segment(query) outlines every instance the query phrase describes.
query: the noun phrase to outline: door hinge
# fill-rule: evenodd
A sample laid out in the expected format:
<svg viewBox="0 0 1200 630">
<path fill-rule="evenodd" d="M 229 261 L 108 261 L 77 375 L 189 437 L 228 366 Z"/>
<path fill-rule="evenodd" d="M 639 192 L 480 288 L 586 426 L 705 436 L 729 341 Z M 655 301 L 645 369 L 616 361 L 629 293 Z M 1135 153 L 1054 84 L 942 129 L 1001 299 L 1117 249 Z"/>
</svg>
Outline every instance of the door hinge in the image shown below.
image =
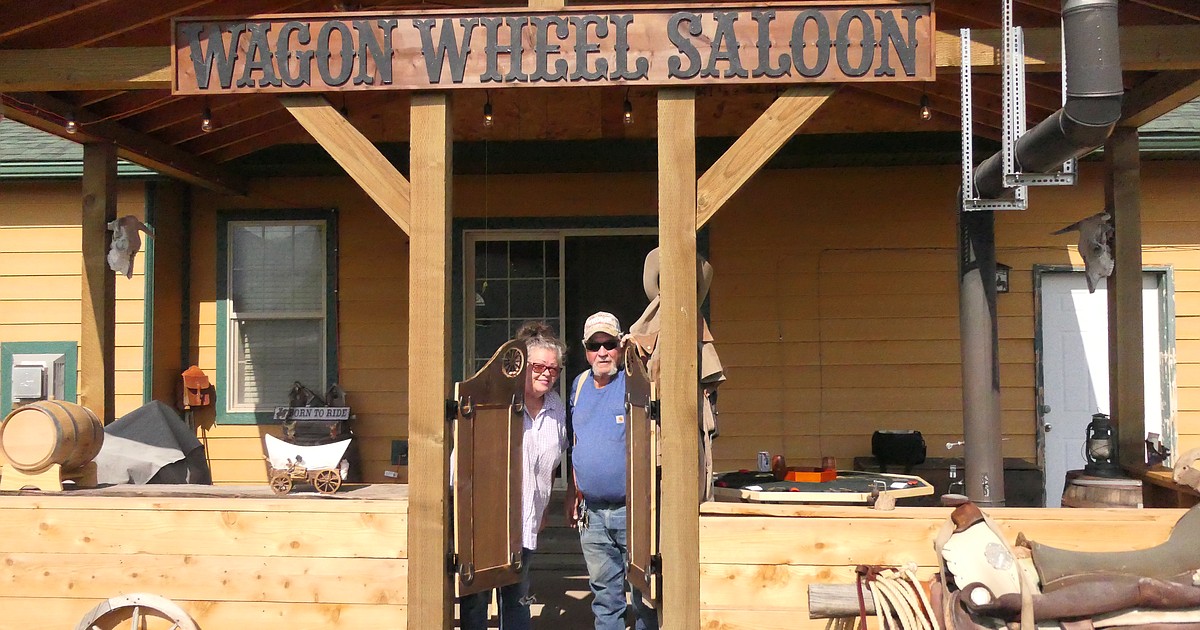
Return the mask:
<svg viewBox="0 0 1200 630">
<path fill-rule="evenodd" d="M 649 419 L 658 421 L 660 418 L 660 400 L 650 400 L 647 406 L 647 415 Z"/>
<path fill-rule="evenodd" d="M 661 575 L 662 567 L 662 558 L 661 554 L 655 554 L 650 557 L 647 569 L 647 573 L 654 575 Z"/>
<path fill-rule="evenodd" d="M 459 406 L 456 400 L 447 399 L 445 402 L 445 419 L 449 421 L 455 420 L 458 416 Z"/>
<path fill-rule="evenodd" d="M 457 574 L 460 568 L 459 561 L 459 555 L 455 552 L 449 552 L 447 555 L 447 570 L 449 574 L 453 575 Z"/>
</svg>

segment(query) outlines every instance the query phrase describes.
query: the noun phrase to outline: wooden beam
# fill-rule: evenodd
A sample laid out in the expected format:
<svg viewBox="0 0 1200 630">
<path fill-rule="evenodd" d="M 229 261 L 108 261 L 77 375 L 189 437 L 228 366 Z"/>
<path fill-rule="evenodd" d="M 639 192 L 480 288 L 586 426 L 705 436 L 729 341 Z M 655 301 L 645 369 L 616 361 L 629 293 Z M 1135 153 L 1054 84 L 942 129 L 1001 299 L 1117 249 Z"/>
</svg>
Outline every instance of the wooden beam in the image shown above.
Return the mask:
<svg viewBox="0 0 1200 630">
<path fill-rule="evenodd" d="M 1175 109 L 1179 106 L 1200 97 L 1200 71 L 1169 71 L 1157 74 L 1126 94 L 1122 103 L 1122 117 L 1118 124 L 1127 127 L 1139 127 Z"/>
<path fill-rule="evenodd" d="M 172 81 L 170 48 L 165 47 L 131 47 L 119 48 L 0 49 L 0 92 L 39 92 L 52 91 L 170 89 Z"/>
<path fill-rule="evenodd" d="M 1143 71 L 1200 69 L 1200 25 L 1170 25 L 1166 26 L 1124 26 L 1120 28 L 1120 44 L 1122 69 L 1126 71 Z M 1026 28 L 1025 32 L 1025 71 L 1032 73 L 1061 71 L 1060 28 Z M 1001 31 L 997 29 L 977 30 L 972 30 L 971 65 L 976 72 L 1000 72 L 1002 55 Z M 961 66 L 960 37 L 958 33 L 939 31 L 935 37 L 936 55 L 936 66 L 940 68 L 956 68 Z"/>
<path fill-rule="evenodd" d="M 699 398 L 697 272 L 696 257 L 697 201 L 695 135 L 695 91 L 688 88 L 659 89 L 658 114 L 659 237 L 661 252 L 661 334 L 658 341 L 662 354 L 660 392 L 662 439 L 662 500 L 660 524 L 669 525 L 660 535 L 663 564 L 662 593 L 662 627 L 671 630 L 693 630 L 699 627 L 699 507 L 698 422 Z"/>
<path fill-rule="evenodd" d="M 363 135 L 321 95 L 286 95 L 278 97 L 282 104 L 380 207 L 407 235 L 412 233 L 409 221 L 410 211 L 410 188 L 408 180 L 394 167 L 372 142 Z"/>
<path fill-rule="evenodd" d="M 79 403 L 92 411 L 106 424 L 115 420 L 115 275 L 108 267 L 106 258 L 110 239 L 107 224 L 116 218 L 117 188 L 117 148 L 111 143 L 84 144 L 82 184 L 82 272 Z"/>
<path fill-rule="evenodd" d="M 0 96 L 5 107 L 4 114 L 17 121 L 75 142 L 88 143 L 110 142 L 117 145 L 118 156 L 166 175 L 225 194 L 244 195 L 246 188 L 245 179 L 223 168 L 154 138 L 112 121 L 101 119 L 84 110 L 78 110 L 51 96 L 37 93 L 20 93 Z M 77 133 L 71 135 L 65 130 L 64 123 L 68 116 L 74 116 L 81 127 Z"/>
<path fill-rule="evenodd" d="M 696 228 L 703 227 L 720 208 L 791 139 L 796 132 L 837 90 L 834 86 L 794 86 L 785 91 L 737 140 L 699 180 L 697 188 Z"/>
<path fill-rule="evenodd" d="M 410 233 L 408 365 L 421 367 L 409 370 L 408 430 L 410 442 L 409 575 L 421 578 L 408 580 L 408 628 L 449 629 L 452 618 L 453 589 L 447 568 L 449 545 L 449 429 L 444 402 L 449 398 L 450 358 L 450 308 L 452 185 L 452 120 L 450 95 L 442 93 L 417 93 L 411 99 L 412 224 Z"/>
<path fill-rule="evenodd" d="M 1194 0 L 1132 0 L 1133 3 L 1194 20 L 1200 21 L 1200 7 L 1197 6 Z"/>
<path fill-rule="evenodd" d="M 111 0 L 42 0 L 36 3 L 25 3 L 19 9 L 12 7 L 0 14 L 0 41 L 22 32 L 56 21 L 93 6 L 101 5 Z"/>
<path fill-rule="evenodd" d="M 1106 206 L 1112 214 L 1115 229 L 1114 252 L 1115 267 L 1107 286 L 1109 333 L 1110 414 L 1117 429 L 1120 465 L 1139 466 L 1144 463 L 1144 439 L 1145 413 L 1142 281 L 1142 246 L 1140 200 L 1140 170 L 1137 129 L 1129 127 L 1118 127 L 1104 146 L 1106 174 L 1105 186 Z"/>
</svg>

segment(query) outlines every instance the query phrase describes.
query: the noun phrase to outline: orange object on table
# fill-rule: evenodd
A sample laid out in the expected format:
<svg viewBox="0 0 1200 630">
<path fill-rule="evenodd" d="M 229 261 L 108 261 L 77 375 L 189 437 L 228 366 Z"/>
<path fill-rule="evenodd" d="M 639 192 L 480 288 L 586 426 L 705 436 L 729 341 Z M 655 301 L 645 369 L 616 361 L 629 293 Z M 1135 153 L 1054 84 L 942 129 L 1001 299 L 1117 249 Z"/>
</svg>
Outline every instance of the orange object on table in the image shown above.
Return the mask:
<svg viewBox="0 0 1200 630">
<path fill-rule="evenodd" d="M 795 482 L 826 482 L 835 480 L 837 477 L 837 472 L 833 470 L 814 467 L 789 467 L 783 480 Z"/>
</svg>

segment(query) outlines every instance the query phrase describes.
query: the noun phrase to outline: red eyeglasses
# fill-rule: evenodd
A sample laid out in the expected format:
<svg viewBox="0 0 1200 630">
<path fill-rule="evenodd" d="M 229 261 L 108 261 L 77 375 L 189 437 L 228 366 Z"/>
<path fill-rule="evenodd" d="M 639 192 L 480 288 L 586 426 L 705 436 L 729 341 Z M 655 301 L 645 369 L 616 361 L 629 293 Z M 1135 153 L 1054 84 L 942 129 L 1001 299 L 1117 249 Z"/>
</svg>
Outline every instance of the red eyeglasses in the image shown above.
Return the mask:
<svg viewBox="0 0 1200 630">
<path fill-rule="evenodd" d="M 530 366 L 533 370 L 535 374 L 547 373 L 548 372 L 551 377 L 557 376 L 562 368 L 555 366 L 550 366 L 540 363 L 529 363 Z"/>
</svg>

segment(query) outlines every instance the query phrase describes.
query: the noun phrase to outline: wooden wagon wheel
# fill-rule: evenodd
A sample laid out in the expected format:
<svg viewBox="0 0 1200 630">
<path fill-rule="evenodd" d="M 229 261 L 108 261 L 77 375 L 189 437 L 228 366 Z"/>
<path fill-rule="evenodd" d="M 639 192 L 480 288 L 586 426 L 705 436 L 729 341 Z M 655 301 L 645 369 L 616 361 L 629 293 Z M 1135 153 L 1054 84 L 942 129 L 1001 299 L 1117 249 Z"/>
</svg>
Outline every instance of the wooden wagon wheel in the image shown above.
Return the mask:
<svg viewBox="0 0 1200 630">
<path fill-rule="evenodd" d="M 340 486 L 342 481 L 340 475 L 337 471 L 327 469 L 317 472 L 313 480 L 313 483 L 317 491 L 322 494 L 331 494 L 336 492 Z"/>
<path fill-rule="evenodd" d="M 132 630 L 154 629 L 173 630 L 199 630 L 199 626 L 182 608 L 167 598 L 147 593 L 133 593 L 111 598 L 93 608 L 76 626 L 76 630 L 116 630 L 123 627 Z"/>
<path fill-rule="evenodd" d="M 278 471 L 273 473 L 270 482 L 270 486 L 273 492 L 278 495 L 282 495 L 287 494 L 291 491 L 293 483 L 289 473 L 285 471 Z"/>
</svg>

